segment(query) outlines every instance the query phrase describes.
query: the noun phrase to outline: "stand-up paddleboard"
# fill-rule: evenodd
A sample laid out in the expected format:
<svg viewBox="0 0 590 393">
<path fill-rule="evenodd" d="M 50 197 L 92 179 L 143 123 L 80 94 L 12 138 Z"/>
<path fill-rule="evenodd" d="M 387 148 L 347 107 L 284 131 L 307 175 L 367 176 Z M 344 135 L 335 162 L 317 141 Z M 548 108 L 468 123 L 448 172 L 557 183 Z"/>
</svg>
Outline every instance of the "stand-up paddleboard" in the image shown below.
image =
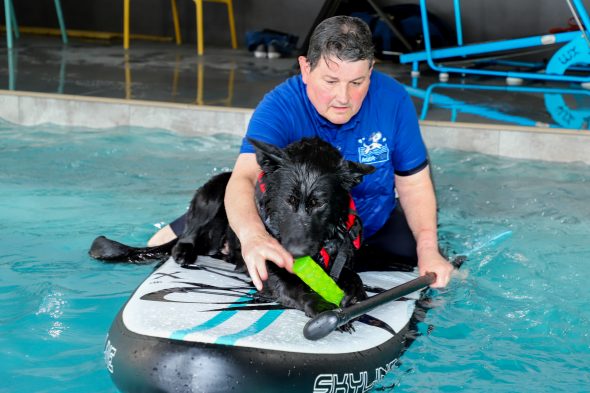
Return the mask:
<svg viewBox="0 0 590 393">
<path fill-rule="evenodd" d="M 292 392 L 366 392 L 395 365 L 406 344 L 406 335 L 421 291 L 379 307 L 353 322 L 354 332 L 335 332 L 317 341 L 304 339 L 303 328 L 309 319 L 303 312 L 259 299 L 248 275 L 234 271 L 234 265 L 207 257 L 199 257 L 197 265 L 190 268 L 181 267 L 171 259 L 156 270 L 141 284 L 116 317 L 107 337 L 105 352 L 106 365 L 117 387 L 123 392 L 237 392 L 241 393 Z M 393 271 L 381 272 L 360 272 L 369 296 L 404 283 L 416 277 L 415 273 Z"/>
</svg>

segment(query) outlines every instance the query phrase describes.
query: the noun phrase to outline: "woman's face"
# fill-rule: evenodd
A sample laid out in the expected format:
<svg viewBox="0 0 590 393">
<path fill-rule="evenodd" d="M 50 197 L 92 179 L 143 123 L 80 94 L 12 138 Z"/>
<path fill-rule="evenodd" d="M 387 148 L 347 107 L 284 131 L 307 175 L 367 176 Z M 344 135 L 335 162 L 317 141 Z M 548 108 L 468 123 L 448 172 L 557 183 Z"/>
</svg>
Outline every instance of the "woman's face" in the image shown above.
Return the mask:
<svg viewBox="0 0 590 393">
<path fill-rule="evenodd" d="M 307 95 L 319 114 L 334 124 L 345 124 L 359 111 L 369 88 L 372 63 L 368 60 L 362 60 L 350 62 L 340 60 L 334 57 L 326 58 L 322 57 L 314 69 L 311 69 L 306 57 L 300 56 L 299 61 L 303 81 L 306 85 Z"/>
</svg>

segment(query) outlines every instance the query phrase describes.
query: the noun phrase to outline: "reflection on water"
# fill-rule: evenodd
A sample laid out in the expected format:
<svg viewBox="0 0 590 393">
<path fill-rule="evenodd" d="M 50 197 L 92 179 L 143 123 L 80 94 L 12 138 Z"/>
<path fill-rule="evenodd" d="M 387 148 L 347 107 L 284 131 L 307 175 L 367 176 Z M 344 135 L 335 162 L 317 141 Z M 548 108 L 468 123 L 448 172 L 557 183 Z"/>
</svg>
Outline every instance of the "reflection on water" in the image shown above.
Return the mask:
<svg viewBox="0 0 590 393">
<path fill-rule="evenodd" d="M 460 120 L 458 115 L 465 114 L 475 115 L 484 121 L 488 119 L 506 124 L 535 127 L 562 128 L 585 130 L 590 129 L 590 90 L 577 88 L 522 86 L 506 86 L 479 84 L 471 84 L 466 79 L 466 83 L 459 84 L 453 83 L 433 83 L 424 88 L 418 88 L 416 82 L 411 86 L 406 86 L 406 90 L 413 96 L 422 100 L 420 115 L 420 120 L 442 120 L 429 118 L 429 111 L 434 107 L 450 110 L 450 116 L 447 120 L 455 122 Z M 544 115 L 550 115 L 549 121 L 544 121 L 530 117 L 516 114 L 518 107 L 509 104 L 503 106 L 501 101 L 477 102 L 466 100 L 464 96 L 473 97 L 464 93 L 473 91 L 480 97 L 488 97 L 492 92 L 499 96 L 510 96 L 511 101 L 519 101 L 519 95 L 524 103 L 542 99 L 545 111 Z M 461 96 L 458 99 L 452 96 Z"/>
<path fill-rule="evenodd" d="M 280 59 L 265 62 L 253 59 L 249 53 L 228 53 L 198 57 L 183 47 L 167 51 L 157 48 L 149 52 L 145 50 L 122 51 L 112 47 L 90 47 L 78 45 L 55 47 L 34 47 L 25 44 L 12 50 L 0 50 L 0 75 L 7 75 L 5 89 L 16 91 L 28 91 L 86 96 L 117 98 L 216 106 L 247 108 L 256 106 L 264 94 L 287 78 L 292 72 L 293 59 Z"/>
<path fill-rule="evenodd" d="M 131 99 L 189 104 L 245 108 L 254 108 L 265 94 L 296 71 L 294 58 L 271 60 L 254 59 L 250 53 L 242 51 L 213 52 L 198 58 L 192 48 L 150 45 L 134 47 L 132 51 L 122 51 L 119 46 L 100 46 L 76 43 L 56 46 L 54 39 L 41 44 L 19 39 L 19 46 L 11 50 L 0 50 L 0 75 L 6 74 L 5 85 L 7 89 L 73 95 Z M 527 81 L 517 86 L 505 85 L 503 78 L 464 77 L 448 83 L 440 83 L 436 75 L 424 75 L 410 80 L 407 66 L 384 62 L 376 64 L 377 69 L 398 78 L 412 95 L 421 119 L 493 124 L 503 124 L 545 128 L 562 128 L 587 131 L 590 127 L 590 90 L 582 89 L 579 84 L 573 84 Z"/>
</svg>

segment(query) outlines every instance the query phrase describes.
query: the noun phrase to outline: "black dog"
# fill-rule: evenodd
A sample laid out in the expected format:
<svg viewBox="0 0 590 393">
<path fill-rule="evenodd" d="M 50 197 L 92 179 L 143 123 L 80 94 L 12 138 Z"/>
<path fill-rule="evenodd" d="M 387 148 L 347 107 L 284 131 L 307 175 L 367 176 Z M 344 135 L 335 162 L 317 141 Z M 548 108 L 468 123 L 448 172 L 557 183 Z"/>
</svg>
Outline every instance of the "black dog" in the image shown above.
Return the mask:
<svg viewBox="0 0 590 393">
<path fill-rule="evenodd" d="M 262 169 L 256 189 L 256 203 L 261 217 L 268 231 L 295 257 L 310 255 L 334 278 L 345 293 L 341 306 L 346 306 L 367 297 L 360 279 L 351 266 L 355 248 L 360 247 L 361 223 L 354 211 L 350 190 L 362 181 L 363 176 L 374 172 L 374 167 L 345 160 L 333 146 L 317 138 L 296 142 L 283 149 L 257 141 L 251 141 L 256 150 L 256 158 Z M 138 261 L 163 257 L 173 244 L 172 255 L 177 262 L 183 265 L 189 265 L 195 262 L 198 255 L 211 255 L 236 264 L 236 269 L 245 269 L 239 242 L 228 223 L 223 202 L 227 183 L 231 174 L 223 173 L 214 177 L 196 192 L 188 211 L 186 228 L 178 240 L 158 247 L 132 248 L 99 236 L 91 248 L 90 254 L 97 259 Z M 302 310 L 309 316 L 314 316 L 321 312 L 335 307 L 313 291 L 297 277 L 272 263 L 268 263 L 269 279 L 265 282 L 264 293 L 285 306 Z"/>
</svg>

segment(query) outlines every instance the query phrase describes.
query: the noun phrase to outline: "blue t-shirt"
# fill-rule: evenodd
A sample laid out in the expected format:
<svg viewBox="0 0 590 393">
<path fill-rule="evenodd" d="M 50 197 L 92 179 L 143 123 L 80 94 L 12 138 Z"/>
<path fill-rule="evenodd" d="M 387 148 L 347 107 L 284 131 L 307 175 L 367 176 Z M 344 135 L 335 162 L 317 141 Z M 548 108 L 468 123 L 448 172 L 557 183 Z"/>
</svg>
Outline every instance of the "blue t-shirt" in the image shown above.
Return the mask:
<svg viewBox="0 0 590 393">
<path fill-rule="evenodd" d="M 395 205 L 394 174 L 407 175 L 417 172 L 426 166 L 427 154 L 420 132 L 415 109 L 408 94 L 402 86 L 392 78 L 373 69 L 371 76 L 369 90 L 358 113 L 347 123 L 342 125 L 335 125 L 320 115 L 310 101 L 306 93 L 306 87 L 300 75 L 289 78 L 266 95 L 255 110 L 249 123 L 246 136 L 272 144 L 282 148 L 305 137 L 318 137 L 337 147 L 347 160 L 374 165 L 377 170 L 372 174 L 364 177 L 363 182 L 354 188 L 351 193 L 364 226 L 364 236 L 369 237 L 382 227 L 389 217 Z M 253 146 L 244 138 L 240 153 L 254 153 Z"/>
</svg>

